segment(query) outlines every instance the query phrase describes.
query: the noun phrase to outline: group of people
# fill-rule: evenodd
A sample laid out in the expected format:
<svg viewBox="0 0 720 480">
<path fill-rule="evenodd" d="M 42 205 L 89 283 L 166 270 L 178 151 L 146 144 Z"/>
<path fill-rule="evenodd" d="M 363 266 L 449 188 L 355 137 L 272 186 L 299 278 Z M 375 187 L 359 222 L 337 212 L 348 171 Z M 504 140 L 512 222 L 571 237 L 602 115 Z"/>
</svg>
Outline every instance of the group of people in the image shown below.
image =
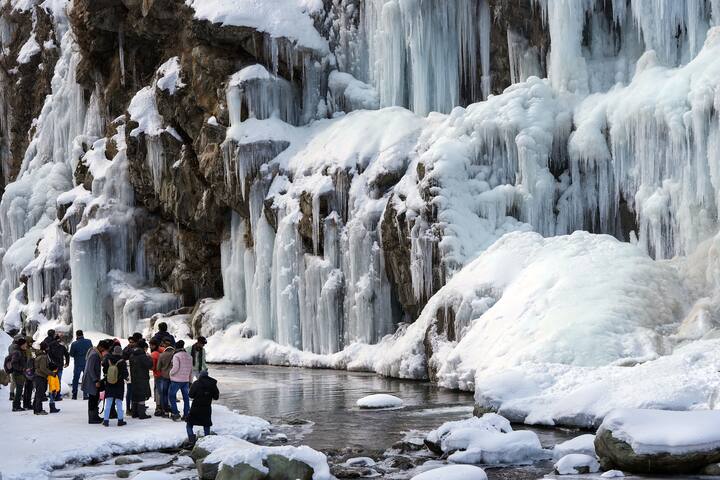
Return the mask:
<svg viewBox="0 0 720 480">
<path fill-rule="evenodd" d="M 51 330 L 36 350 L 32 346 L 34 342 L 32 336 L 17 336 L 9 348 L 4 370 L 10 375 L 12 412 L 21 412 L 31 408 L 36 415 L 48 415 L 43 408 L 43 401 L 49 400 L 49 413 L 60 413 L 55 403 L 62 400 L 60 385 L 63 369 L 68 367 L 72 357 L 74 365 L 72 388 L 72 399 L 77 399 L 79 389 L 88 403 L 88 423 L 109 426 L 110 418 L 117 418 L 117 426 L 126 426 L 124 403 L 132 417 L 140 420 L 149 419 L 146 403 L 154 393 L 156 408 L 153 416 L 169 418 L 174 421 L 186 421 L 188 440 L 195 443 L 194 426 L 202 426 L 206 435 L 210 433 L 212 401 L 219 398 L 217 382 L 208 375 L 204 348 L 207 343 L 205 337 L 198 337 L 193 345 L 186 348 L 183 340 L 177 341 L 167 330 L 167 323 L 158 323 L 158 332 L 148 341 L 139 333 L 133 333 L 124 349 L 118 339 L 104 339 L 94 346 L 81 330 L 76 331 L 76 338 L 68 350 L 62 342 L 62 336 Z M 177 403 L 177 393 L 182 394 L 183 410 L 181 415 Z M 154 386 L 151 390 L 151 374 Z"/>
</svg>

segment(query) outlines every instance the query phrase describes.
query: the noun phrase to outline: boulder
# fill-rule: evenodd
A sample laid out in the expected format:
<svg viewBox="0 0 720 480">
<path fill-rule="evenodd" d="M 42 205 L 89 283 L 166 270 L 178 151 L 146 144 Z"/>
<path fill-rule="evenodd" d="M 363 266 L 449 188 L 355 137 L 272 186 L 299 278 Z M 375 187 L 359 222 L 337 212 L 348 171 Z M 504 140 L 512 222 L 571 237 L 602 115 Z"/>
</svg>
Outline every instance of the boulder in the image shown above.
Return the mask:
<svg viewBox="0 0 720 480">
<path fill-rule="evenodd" d="M 116 458 L 114 462 L 116 466 L 117 465 L 127 465 L 131 464 L 142 463 L 142 459 L 140 457 L 136 456 L 121 456 Z"/>
<path fill-rule="evenodd" d="M 216 480 L 263 480 L 268 478 L 267 475 L 247 464 L 242 463 L 235 465 L 222 465 L 215 479 Z"/>
<path fill-rule="evenodd" d="M 622 409 L 610 412 L 605 418 L 596 435 L 595 448 L 603 470 L 617 469 L 633 473 L 666 474 L 682 474 L 695 473 L 720 461 L 720 411 L 689 411 L 683 412 L 640 409 Z"/>
<path fill-rule="evenodd" d="M 595 456 L 586 455 L 586 454 L 573 453 L 563 456 L 554 466 L 554 472 L 560 475 L 572 475 L 596 473 L 599 471 L 600 466 Z"/>
<path fill-rule="evenodd" d="M 271 455 L 266 456 L 265 463 L 269 470 L 268 480 L 284 480 L 288 479 L 301 480 L 312 480 L 314 472 L 312 468 L 305 463 L 296 460 L 292 460 L 280 455 Z"/>
<path fill-rule="evenodd" d="M 197 460 L 196 464 L 198 472 L 198 477 L 202 480 L 214 480 L 218 476 L 220 464 L 220 461 L 207 461 L 207 458 L 203 458 L 202 460 Z M 227 478 L 233 478 L 232 476 Z"/>
</svg>

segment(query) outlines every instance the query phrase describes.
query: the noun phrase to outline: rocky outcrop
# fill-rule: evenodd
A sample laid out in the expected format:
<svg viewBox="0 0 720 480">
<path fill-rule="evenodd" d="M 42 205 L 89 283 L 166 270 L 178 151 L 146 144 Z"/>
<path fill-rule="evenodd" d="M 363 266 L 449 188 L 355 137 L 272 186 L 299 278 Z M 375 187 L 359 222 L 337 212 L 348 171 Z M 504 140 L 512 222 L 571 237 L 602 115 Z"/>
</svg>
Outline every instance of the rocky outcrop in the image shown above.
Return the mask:
<svg viewBox="0 0 720 480">
<path fill-rule="evenodd" d="M 690 451 L 683 453 L 660 452 L 648 454 L 637 454 L 628 443 L 614 437 L 611 430 L 602 430 L 596 435 L 595 448 L 603 470 L 617 469 L 628 472 L 654 474 L 683 474 L 698 473 L 704 468 L 720 462 L 720 448 L 708 449 L 704 451 Z"/>
</svg>

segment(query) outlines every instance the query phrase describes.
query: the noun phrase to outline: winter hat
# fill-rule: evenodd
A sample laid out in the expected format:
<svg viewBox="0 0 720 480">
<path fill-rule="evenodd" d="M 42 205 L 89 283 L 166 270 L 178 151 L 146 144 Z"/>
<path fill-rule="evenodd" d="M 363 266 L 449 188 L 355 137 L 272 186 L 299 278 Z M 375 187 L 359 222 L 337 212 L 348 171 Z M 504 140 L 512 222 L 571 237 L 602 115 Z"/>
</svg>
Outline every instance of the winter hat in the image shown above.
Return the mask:
<svg viewBox="0 0 720 480">
<path fill-rule="evenodd" d="M 205 337 L 204 336 L 200 336 L 197 338 L 197 342 L 202 344 L 205 345 L 207 344 L 207 341 Z"/>
<path fill-rule="evenodd" d="M 185 345 L 184 341 L 182 340 L 178 340 L 180 341 L 176 342 L 176 349 L 183 349 Z"/>
<path fill-rule="evenodd" d="M 113 355 L 121 356 L 122 354 L 122 350 L 120 346 L 115 346 L 112 351 Z"/>
</svg>

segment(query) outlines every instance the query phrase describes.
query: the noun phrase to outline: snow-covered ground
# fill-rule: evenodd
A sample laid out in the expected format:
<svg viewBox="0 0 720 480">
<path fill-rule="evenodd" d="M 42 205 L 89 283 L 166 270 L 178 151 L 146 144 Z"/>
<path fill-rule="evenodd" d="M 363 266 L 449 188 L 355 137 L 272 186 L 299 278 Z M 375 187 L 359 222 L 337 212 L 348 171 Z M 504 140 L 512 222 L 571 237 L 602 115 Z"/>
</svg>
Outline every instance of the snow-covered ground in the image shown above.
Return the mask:
<svg viewBox="0 0 720 480">
<path fill-rule="evenodd" d="M 142 421 L 128 418 L 126 426 L 118 427 L 113 419 L 109 428 L 87 424 L 87 402 L 67 399 L 56 404 L 61 413 L 44 416 L 35 416 L 31 411 L 12 413 L 6 390 L 2 388 L 0 398 L 0 476 L 4 480 L 43 480 L 48 478 L 51 470 L 69 463 L 87 463 L 103 459 L 111 455 L 151 451 L 159 449 L 179 447 L 187 438 L 184 422 L 175 422 L 155 417 Z M 257 440 L 269 427 L 268 422 L 257 417 L 246 416 L 233 413 L 223 406 L 215 405 L 213 409 L 213 432 L 235 436 L 242 439 Z"/>
</svg>

